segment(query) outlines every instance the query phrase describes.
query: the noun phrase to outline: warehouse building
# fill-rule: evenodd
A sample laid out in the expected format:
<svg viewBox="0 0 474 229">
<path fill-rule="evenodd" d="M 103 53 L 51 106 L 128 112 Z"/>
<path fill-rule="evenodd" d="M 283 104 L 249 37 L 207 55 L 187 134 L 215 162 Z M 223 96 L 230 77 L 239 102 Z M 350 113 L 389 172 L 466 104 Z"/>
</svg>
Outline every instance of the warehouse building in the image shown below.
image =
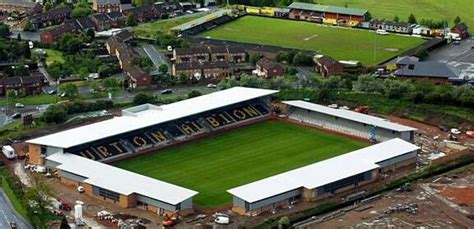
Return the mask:
<svg viewBox="0 0 474 229">
<path fill-rule="evenodd" d="M 289 119 L 323 128 L 373 141 L 380 142 L 395 138 L 399 138 L 409 142 L 413 142 L 416 129 L 411 127 L 406 126 L 391 122 L 385 119 L 348 110 L 331 108 L 316 104 L 303 101 L 285 101 L 284 104 L 288 105 L 287 114 Z"/>
<path fill-rule="evenodd" d="M 416 164 L 416 158 L 419 147 L 400 139 L 396 138 L 339 156 L 312 164 L 228 190 L 233 197 L 233 205 L 232 210 L 240 214 L 253 216 L 265 212 L 273 211 L 278 208 L 287 207 L 298 201 L 310 202 L 314 202 L 336 197 L 348 197 L 356 193 L 365 192 L 365 188 L 370 184 L 390 176 L 392 174 L 414 169 Z"/>
<path fill-rule="evenodd" d="M 128 171 L 109 165 L 72 154 L 56 153 L 46 158 L 46 165 L 51 169 L 55 170 L 59 173 L 60 181 L 67 185 L 80 186 L 84 187 L 85 194 L 92 196 L 96 196 L 108 201 L 118 204 L 121 208 L 129 208 L 136 207 L 152 211 L 158 214 L 168 214 L 179 210 L 182 215 L 193 213 L 192 197 L 197 194 L 197 192 L 171 184 Z"/>
</svg>

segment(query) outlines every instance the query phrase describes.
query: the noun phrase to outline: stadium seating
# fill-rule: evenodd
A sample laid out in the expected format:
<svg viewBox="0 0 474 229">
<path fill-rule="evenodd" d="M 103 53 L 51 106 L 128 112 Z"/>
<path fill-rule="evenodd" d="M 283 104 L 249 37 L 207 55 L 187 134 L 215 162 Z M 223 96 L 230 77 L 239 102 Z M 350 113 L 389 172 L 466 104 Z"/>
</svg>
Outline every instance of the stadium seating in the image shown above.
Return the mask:
<svg viewBox="0 0 474 229">
<path fill-rule="evenodd" d="M 236 125 L 244 121 L 261 117 L 270 114 L 269 109 L 265 107 L 262 103 L 253 101 L 254 102 L 237 105 L 230 108 L 225 108 L 205 113 L 200 115 L 182 119 L 150 127 L 144 130 L 131 133 L 126 133 L 107 141 L 101 140 L 101 143 L 92 143 L 81 148 L 71 150 L 66 152 L 75 154 L 95 160 L 102 160 L 125 153 L 131 153 L 162 144 L 166 144 L 172 141 L 181 141 L 197 135 L 207 133 L 211 131 L 225 126 Z"/>
</svg>

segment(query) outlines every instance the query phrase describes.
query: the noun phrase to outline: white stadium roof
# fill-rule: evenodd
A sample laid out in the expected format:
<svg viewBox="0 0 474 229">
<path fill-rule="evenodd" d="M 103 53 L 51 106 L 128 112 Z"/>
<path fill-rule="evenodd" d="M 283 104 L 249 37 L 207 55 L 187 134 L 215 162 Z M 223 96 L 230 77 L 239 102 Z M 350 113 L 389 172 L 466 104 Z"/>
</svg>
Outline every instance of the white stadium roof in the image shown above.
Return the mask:
<svg viewBox="0 0 474 229">
<path fill-rule="evenodd" d="M 192 197 L 198 192 L 158 180 L 121 169 L 116 167 L 75 155 L 66 153 L 56 153 L 47 157 L 47 160 L 61 164 L 55 168 L 88 178 L 84 182 L 125 195 L 129 195 L 135 193 L 174 205 L 182 202 Z"/>
<path fill-rule="evenodd" d="M 148 104 L 135 107 L 124 110 L 123 116 L 117 117 L 107 120 L 67 130 L 26 141 L 27 143 L 57 147 L 62 148 L 68 148 L 101 139 L 166 122 L 230 105 L 277 93 L 278 91 L 273 90 L 239 87 L 228 89 L 166 105 L 158 106 Z"/>
<path fill-rule="evenodd" d="M 396 138 L 378 144 L 322 161 L 260 180 L 228 190 L 231 194 L 250 203 L 258 201 L 302 187 L 313 189 L 342 179 L 380 167 L 376 164 L 382 161 L 408 153 L 420 149 L 417 146 L 400 139 Z"/>
<path fill-rule="evenodd" d="M 362 123 L 369 125 L 373 125 L 377 127 L 395 131 L 414 131 L 418 129 L 410 127 L 391 122 L 385 119 L 348 110 L 331 108 L 317 104 L 312 103 L 299 100 L 295 100 L 293 101 L 284 101 L 283 103 L 287 104 L 291 106 L 297 107 L 313 111 L 329 115 L 346 119 Z"/>
</svg>

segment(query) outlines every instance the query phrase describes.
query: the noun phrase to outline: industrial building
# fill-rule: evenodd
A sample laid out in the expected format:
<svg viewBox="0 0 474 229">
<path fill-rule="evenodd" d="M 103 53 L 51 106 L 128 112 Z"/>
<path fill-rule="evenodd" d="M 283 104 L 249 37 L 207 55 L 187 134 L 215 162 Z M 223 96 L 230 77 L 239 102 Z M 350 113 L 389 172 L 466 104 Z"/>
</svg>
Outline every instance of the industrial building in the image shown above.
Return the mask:
<svg viewBox="0 0 474 229">
<path fill-rule="evenodd" d="M 346 197 L 356 193 L 364 192 L 366 185 L 373 183 L 404 169 L 414 169 L 416 164 L 418 147 L 401 139 L 396 138 L 339 156 L 286 172 L 241 186 L 228 190 L 233 197 L 233 205 L 232 210 L 240 214 L 253 216 L 265 212 L 273 211 L 278 208 L 287 207 L 298 201 L 313 202 L 335 197 Z"/>
<path fill-rule="evenodd" d="M 329 107 L 303 101 L 285 101 L 284 104 L 288 105 L 287 114 L 289 119 L 316 126 L 322 128 L 349 135 L 378 142 L 380 142 L 395 138 L 399 138 L 413 143 L 414 136 L 416 129 L 411 127 L 406 126 L 391 122 L 385 119 L 348 110 L 342 109 L 329 108 Z"/>
</svg>

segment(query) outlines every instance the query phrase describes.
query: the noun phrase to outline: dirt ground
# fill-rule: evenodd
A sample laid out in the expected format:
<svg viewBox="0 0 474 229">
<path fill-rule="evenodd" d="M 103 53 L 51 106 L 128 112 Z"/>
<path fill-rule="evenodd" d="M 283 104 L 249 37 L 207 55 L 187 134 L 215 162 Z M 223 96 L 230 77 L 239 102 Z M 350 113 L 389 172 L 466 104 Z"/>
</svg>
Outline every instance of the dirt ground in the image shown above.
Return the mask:
<svg viewBox="0 0 474 229">
<path fill-rule="evenodd" d="M 453 174 L 449 173 L 420 182 L 412 185 L 413 191 L 403 192 L 395 190 L 385 194 L 379 199 L 369 203 L 361 205 L 353 210 L 340 214 L 333 218 L 324 222 L 307 225 L 302 228 L 416 228 L 474 228 L 474 166 Z M 407 211 L 396 211 L 393 213 L 387 213 L 390 208 L 398 208 L 410 205 L 416 206 L 416 213 L 411 213 Z"/>
</svg>

